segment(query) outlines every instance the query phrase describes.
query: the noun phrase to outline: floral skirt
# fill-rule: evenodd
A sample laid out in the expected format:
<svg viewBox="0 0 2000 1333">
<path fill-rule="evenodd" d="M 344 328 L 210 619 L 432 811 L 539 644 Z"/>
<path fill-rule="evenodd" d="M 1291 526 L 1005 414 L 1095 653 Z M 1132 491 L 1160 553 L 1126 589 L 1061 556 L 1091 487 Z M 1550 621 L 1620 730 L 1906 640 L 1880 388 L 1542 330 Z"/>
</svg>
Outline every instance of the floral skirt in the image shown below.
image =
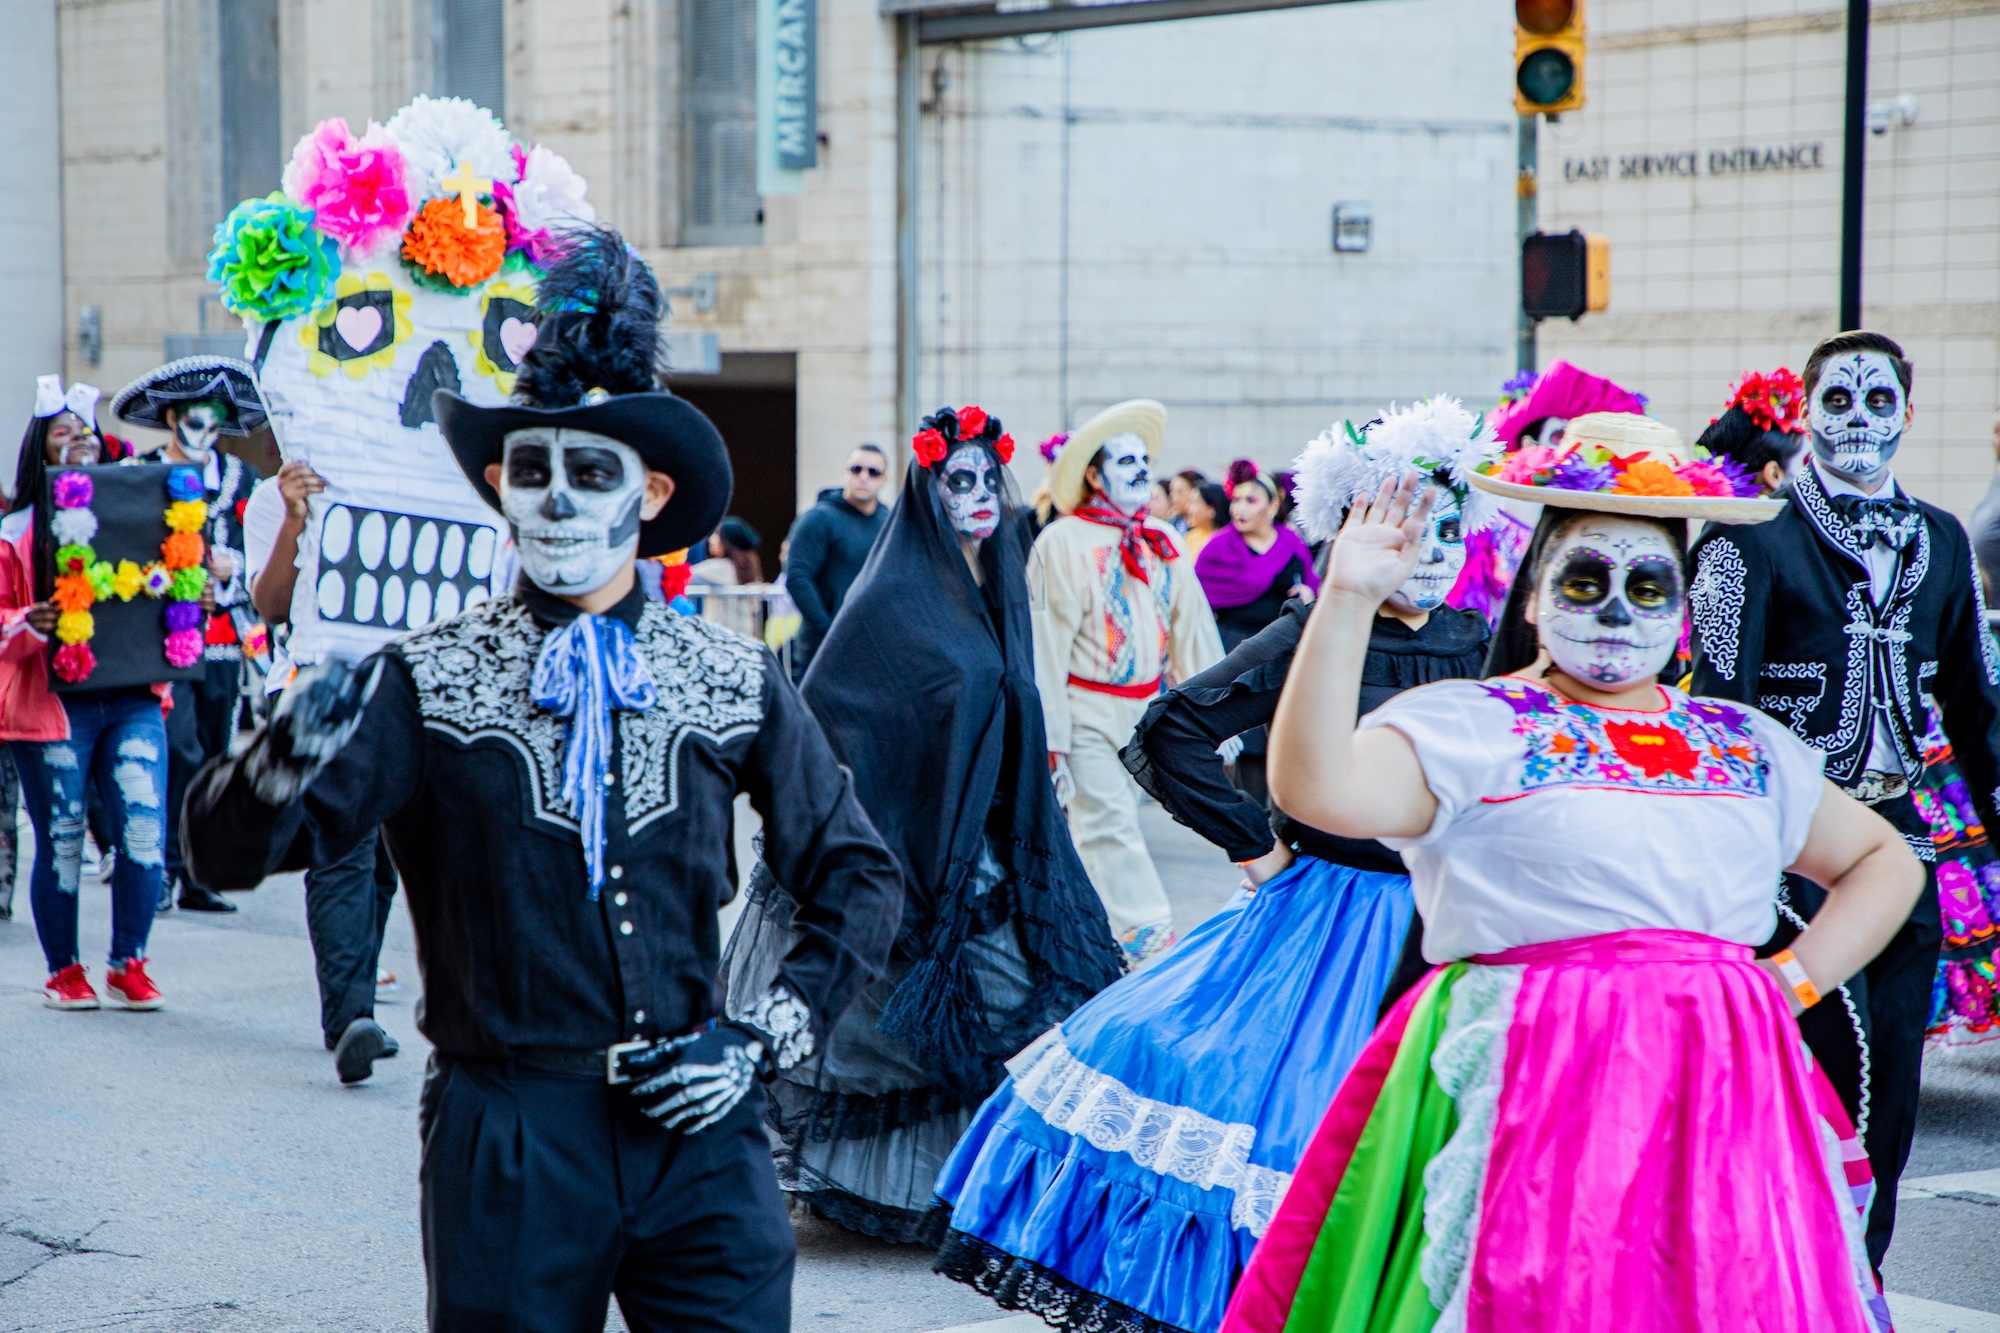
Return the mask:
<svg viewBox="0 0 2000 1333">
<path fill-rule="evenodd" d="M 1691 933 L 1654 929 L 1529 947 L 1438 969 L 1391 1011 L 1345 1080 L 1231 1302 L 1223 1333 L 1597 1333 L 1752 1328 L 1780 1333 L 1879 1333 L 1890 1325 L 1862 1248 L 1861 1216 L 1873 1191 L 1867 1160 L 1831 1087 L 1813 1065 L 1777 985 L 1751 962 L 1751 949 Z"/>
<path fill-rule="evenodd" d="M 1934 982 L 1932 1014 L 1928 1035 L 1929 1045 L 1965 1045 L 2000 1038 L 2000 986 L 1996 986 L 1994 951 L 2000 940 L 2000 864 L 1960 775 L 1937 713 L 1932 709 L 1925 743 L 1926 772 L 1912 796 L 1930 823 L 1934 843 L 1943 933 L 1943 948 Z"/>
<path fill-rule="evenodd" d="M 943 1241 L 936 1268 L 1012 1308 L 1029 1310 L 1059 1329 L 1105 1333 L 1214 1332 L 1239 1276 L 1345 1072 L 1373 1031 L 1413 910 L 1409 879 L 1303 858 L 1251 897 L 1239 896 L 1145 970 L 1122 978 L 1009 1063 L 1012 1077 L 984 1103 L 938 1179 L 932 1235 Z"/>
</svg>

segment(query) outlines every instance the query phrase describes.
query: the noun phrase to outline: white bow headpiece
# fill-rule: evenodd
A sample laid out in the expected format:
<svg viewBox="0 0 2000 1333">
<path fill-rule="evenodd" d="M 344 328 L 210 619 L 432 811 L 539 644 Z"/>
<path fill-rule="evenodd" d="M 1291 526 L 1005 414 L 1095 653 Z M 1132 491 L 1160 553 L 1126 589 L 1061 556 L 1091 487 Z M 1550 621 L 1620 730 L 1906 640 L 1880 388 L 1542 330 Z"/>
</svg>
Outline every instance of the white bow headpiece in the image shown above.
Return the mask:
<svg viewBox="0 0 2000 1333">
<path fill-rule="evenodd" d="M 51 417 L 65 410 L 73 412 L 93 430 L 97 429 L 96 408 L 101 392 L 97 387 L 79 382 L 72 382 L 65 391 L 59 374 L 38 375 L 34 416 L 38 418 Z"/>
</svg>

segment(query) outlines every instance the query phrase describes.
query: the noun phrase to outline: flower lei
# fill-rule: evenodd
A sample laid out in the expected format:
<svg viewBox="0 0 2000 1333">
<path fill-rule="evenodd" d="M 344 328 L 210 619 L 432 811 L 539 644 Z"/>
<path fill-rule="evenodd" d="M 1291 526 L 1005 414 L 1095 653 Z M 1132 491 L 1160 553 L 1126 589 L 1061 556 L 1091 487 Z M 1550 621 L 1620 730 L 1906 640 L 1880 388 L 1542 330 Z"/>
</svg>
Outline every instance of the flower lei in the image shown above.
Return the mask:
<svg viewBox="0 0 2000 1333">
<path fill-rule="evenodd" d="M 202 562 L 206 546 L 199 531 L 208 518 L 201 478 L 191 468 L 173 468 L 167 479 L 170 502 L 164 515 L 170 534 L 162 545 L 162 559 L 142 567 L 128 558 L 115 565 L 99 559 L 90 544 L 99 527 L 91 506 L 95 487 L 88 473 L 65 471 L 53 480 L 51 532 L 60 544 L 55 556 L 56 576 L 52 599 L 61 611 L 55 633 L 60 644 L 53 661 L 55 673 L 69 685 L 87 680 L 98 664 L 89 643 L 96 629 L 90 607 L 114 596 L 128 602 L 139 593 L 167 600 L 164 657 L 176 669 L 191 666 L 203 653 L 202 613 L 198 601 L 209 579 Z"/>
<path fill-rule="evenodd" d="M 1762 491 L 1755 478 L 1733 459 L 1716 456 L 1696 445 L 1692 461 L 1677 463 L 1651 456 L 1645 449 L 1622 457 L 1599 445 L 1584 447 L 1531 445 L 1481 467 L 1481 473 L 1502 482 L 1577 491 L 1653 497 L 1757 497 Z"/>
<path fill-rule="evenodd" d="M 980 406 L 968 405 L 957 410 L 947 407 L 923 419 L 922 428 L 912 439 L 912 451 L 919 464 L 928 468 L 941 463 L 956 445 L 984 441 L 991 446 L 1003 464 L 1011 463 L 1015 447 L 1012 435 L 1003 433 L 1000 419 L 989 416 Z"/>
<path fill-rule="evenodd" d="M 1748 371 L 1734 388 L 1729 407 L 1740 407 L 1761 429 L 1792 434 L 1805 433 L 1805 397 L 1802 380 L 1787 368 L 1781 367 L 1767 375 Z"/>
</svg>

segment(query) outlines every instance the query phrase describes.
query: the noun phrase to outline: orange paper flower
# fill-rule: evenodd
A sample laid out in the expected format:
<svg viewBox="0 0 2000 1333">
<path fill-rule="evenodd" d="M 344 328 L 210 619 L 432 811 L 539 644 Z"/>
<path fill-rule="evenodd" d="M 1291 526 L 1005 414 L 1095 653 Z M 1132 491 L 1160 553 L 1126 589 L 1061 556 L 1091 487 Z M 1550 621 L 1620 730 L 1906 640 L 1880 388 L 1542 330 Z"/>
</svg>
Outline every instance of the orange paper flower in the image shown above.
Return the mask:
<svg viewBox="0 0 2000 1333">
<path fill-rule="evenodd" d="M 76 611 L 87 610 L 95 602 L 95 592 L 86 574 L 64 575 L 56 579 L 52 599 L 62 611 Z"/>
<path fill-rule="evenodd" d="M 1620 472 L 1611 493 L 1644 496 L 1669 497 L 1694 495 L 1694 490 L 1690 483 L 1678 476 L 1669 465 L 1653 459 L 1646 459 L 1627 466 Z"/>
<path fill-rule="evenodd" d="M 201 562 L 204 550 L 204 541 L 199 533 L 173 533 L 163 543 L 163 556 L 166 567 L 172 570 L 194 567 Z"/>
<path fill-rule="evenodd" d="M 406 233 L 401 253 L 405 259 L 463 289 L 489 280 L 498 270 L 506 253 L 507 241 L 504 223 L 498 213 L 483 205 L 476 205 L 477 226 L 465 228 L 463 204 L 456 198 L 438 198 L 427 202 Z"/>
</svg>

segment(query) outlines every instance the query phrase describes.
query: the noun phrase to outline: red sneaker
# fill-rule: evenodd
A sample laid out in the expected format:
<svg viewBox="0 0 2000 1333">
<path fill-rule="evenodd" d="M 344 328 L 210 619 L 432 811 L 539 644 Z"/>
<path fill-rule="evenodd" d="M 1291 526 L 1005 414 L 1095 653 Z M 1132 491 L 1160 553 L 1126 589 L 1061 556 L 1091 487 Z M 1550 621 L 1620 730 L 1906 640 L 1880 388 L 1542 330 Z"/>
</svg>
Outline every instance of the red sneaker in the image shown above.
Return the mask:
<svg viewBox="0 0 2000 1333">
<path fill-rule="evenodd" d="M 108 971 L 106 979 L 108 988 L 123 1007 L 135 1010 L 153 1010 L 162 1007 L 164 1000 L 162 994 L 146 974 L 144 958 L 135 958 L 127 962 L 123 968 L 114 968 Z"/>
<path fill-rule="evenodd" d="M 87 979 L 85 966 L 78 962 L 71 964 L 50 977 L 44 987 L 45 1005 L 60 1010 L 87 1010 L 101 1008 L 100 998 Z"/>
</svg>

